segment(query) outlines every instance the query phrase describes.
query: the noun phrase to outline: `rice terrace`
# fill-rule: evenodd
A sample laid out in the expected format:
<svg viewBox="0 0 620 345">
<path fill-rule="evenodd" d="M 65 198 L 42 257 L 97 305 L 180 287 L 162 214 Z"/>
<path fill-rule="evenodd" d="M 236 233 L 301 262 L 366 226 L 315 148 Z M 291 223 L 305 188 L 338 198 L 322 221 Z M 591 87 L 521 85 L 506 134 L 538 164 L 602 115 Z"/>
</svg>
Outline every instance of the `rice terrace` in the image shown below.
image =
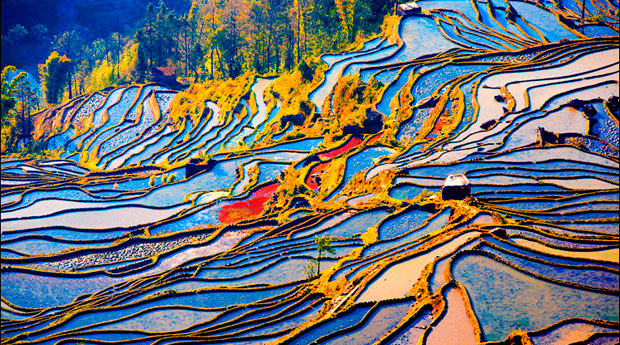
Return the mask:
<svg viewBox="0 0 620 345">
<path fill-rule="evenodd" d="M 147 0 L 2 0 L 1 308 L 1 344 L 230 344 L 611 345 L 620 343 L 619 118 L 620 14 L 618 0 L 420 0 L 413 2 L 354 0 L 167 0 L 149 4 Z"/>
</svg>

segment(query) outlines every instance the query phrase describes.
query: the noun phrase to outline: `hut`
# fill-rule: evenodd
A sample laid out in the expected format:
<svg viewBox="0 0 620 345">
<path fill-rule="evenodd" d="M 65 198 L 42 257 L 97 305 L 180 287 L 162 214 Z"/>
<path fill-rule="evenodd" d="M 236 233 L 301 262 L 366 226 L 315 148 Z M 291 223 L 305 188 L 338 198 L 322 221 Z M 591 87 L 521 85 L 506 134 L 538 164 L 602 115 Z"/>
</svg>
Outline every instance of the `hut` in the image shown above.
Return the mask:
<svg viewBox="0 0 620 345">
<path fill-rule="evenodd" d="M 151 71 L 151 79 L 153 82 L 164 81 L 176 80 L 176 71 L 174 67 L 154 67 Z"/>
<path fill-rule="evenodd" d="M 176 71 L 174 67 L 153 67 L 151 71 L 150 81 L 159 84 L 163 85 L 169 88 L 178 90 L 182 89 L 183 85 L 176 80 Z"/>
<path fill-rule="evenodd" d="M 471 185 L 469 181 L 465 175 L 449 175 L 446 179 L 443 186 L 441 190 L 442 194 L 442 198 L 445 200 L 461 200 L 467 197 L 471 196 Z"/>
<path fill-rule="evenodd" d="M 397 13 L 402 16 L 406 16 L 416 14 L 421 12 L 421 8 L 418 4 L 414 2 L 409 2 L 411 3 L 400 4 L 397 9 Z"/>
</svg>

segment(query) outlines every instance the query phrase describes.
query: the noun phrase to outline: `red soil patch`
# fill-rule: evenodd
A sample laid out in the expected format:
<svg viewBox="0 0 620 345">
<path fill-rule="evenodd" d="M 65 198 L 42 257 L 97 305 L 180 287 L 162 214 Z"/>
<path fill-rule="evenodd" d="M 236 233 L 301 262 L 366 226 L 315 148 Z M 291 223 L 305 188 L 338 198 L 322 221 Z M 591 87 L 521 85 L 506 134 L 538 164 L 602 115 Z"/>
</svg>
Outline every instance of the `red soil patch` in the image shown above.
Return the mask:
<svg viewBox="0 0 620 345">
<path fill-rule="evenodd" d="M 362 141 L 362 139 L 357 137 L 353 137 L 344 145 L 331 151 L 321 154 L 318 156 L 322 159 L 330 159 L 343 153 L 354 147 L 359 145 Z"/>
<path fill-rule="evenodd" d="M 367 145 L 370 145 L 375 143 L 379 141 L 382 137 L 383 133 L 380 133 L 376 135 L 375 136 L 368 140 Z"/>
<path fill-rule="evenodd" d="M 328 165 L 330 163 L 323 163 L 316 166 L 311 170 L 307 176 L 305 183 L 312 189 L 315 190 L 319 188 L 319 186 L 316 180 L 316 177 L 321 177 L 323 173 L 323 172 Z"/>
<path fill-rule="evenodd" d="M 440 135 L 442 129 L 448 125 L 449 125 L 449 120 L 447 116 L 441 116 L 437 121 L 435 126 L 433 130 L 429 134 L 429 136 L 433 134 Z M 426 139 L 429 140 L 430 138 L 429 139 L 428 135 Z"/>
<path fill-rule="evenodd" d="M 220 223 L 224 224 L 228 224 L 260 215 L 263 211 L 266 203 L 276 191 L 280 184 L 278 183 L 272 183 L 257 190 L 247 199 L 238 201 L 224 207 L 220 210 L 218 218 Z"/>
</svg>

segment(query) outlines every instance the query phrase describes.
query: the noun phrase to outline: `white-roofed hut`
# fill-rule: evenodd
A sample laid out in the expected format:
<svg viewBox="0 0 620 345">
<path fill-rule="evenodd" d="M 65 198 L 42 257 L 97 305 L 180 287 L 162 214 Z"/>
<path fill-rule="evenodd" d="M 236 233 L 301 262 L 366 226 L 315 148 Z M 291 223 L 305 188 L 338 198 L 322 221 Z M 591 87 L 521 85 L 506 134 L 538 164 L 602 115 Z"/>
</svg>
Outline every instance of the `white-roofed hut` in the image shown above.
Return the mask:
<svg viewBox="0 0 620 345">
<path fill-rule="evenodd" d="M 442 188 L 442 198 L 445 200 L 462 200 L 467 197 L 471 196 L 471 184 L 465 175 L 449 175 L 446 179 Z"/>
<path fill-rule="evenodd" d="M 397 6 L 397 11 L 400 16 L 406 16 L 420 13 L 421 12 L 421 8 L 418 4 L 414 2 L 410 2 L 410 3 L 401 4 Z"/>
</svg>

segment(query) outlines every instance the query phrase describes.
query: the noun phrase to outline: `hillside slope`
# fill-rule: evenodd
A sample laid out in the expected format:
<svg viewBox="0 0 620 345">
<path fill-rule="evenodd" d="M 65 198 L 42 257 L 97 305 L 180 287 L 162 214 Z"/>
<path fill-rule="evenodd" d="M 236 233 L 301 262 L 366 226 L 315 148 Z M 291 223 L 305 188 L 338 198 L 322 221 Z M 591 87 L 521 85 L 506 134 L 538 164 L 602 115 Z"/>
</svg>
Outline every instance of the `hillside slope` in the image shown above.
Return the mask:
<svg viewBox="0 0 620 345">
<path fill-rule="evenodd" d="M 2 344 L 60 343 L 64 342 L 266 344 L 410 344 L 613 344 L 619 342 L 619 125 L 619 49 L 616 1 L 589 1 L 587 26 L 578 29 L 580 3 L 527 2 L 511 0 L 500 6 L 490 1 L 417 1 L 423 10 L 417 15 L 388 18 L 384 33 L 354 50 L 307 60 L 307 67 L 273 79 L 249 73 L 235 80 L 195 84 L 179 93 L 154 84 L 125 86 L 87 94 L 35 115 L 36 135 L 59 159 L 2 161 Z"/>
</svg>

